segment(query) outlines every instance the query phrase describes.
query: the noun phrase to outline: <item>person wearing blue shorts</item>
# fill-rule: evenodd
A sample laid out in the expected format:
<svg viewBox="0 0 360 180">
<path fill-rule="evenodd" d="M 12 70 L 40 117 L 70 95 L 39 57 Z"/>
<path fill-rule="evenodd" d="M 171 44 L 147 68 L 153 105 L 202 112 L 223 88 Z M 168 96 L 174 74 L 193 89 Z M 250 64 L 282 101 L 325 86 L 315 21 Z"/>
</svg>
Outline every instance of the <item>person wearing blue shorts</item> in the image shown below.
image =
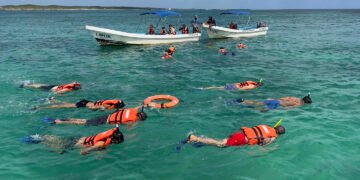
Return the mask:
<svg viewBox="0 0 360 180">
<path fill-rule="evenodd" d="M 259 110 L 262 111 L 267 111 L 276 109 L 280 107 L 280 106 L 285 108 L 286 109 L 291 109 L 293 108 L 302 106 L 306 104 L 310 104 L 312 103 L 312 99 L 310 98 L 310 94 L 302 98 L 292 97 L 284 97 L 277 99 L 268 99 L 263 101 L 245 100 L 241 98 L 237 99 L 236 102 L 242 105 L 245 105 L 249 107 L 254 107 Z"/>
</svg>

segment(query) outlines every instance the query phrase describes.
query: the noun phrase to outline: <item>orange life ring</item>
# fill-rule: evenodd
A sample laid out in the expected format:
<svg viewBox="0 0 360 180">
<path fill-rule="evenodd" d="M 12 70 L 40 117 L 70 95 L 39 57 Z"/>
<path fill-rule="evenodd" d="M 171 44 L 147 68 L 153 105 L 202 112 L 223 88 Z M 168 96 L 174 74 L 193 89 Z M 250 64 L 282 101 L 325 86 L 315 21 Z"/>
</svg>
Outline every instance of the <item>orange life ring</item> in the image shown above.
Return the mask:
<svg viewBox="0 0 360 180">
<path fill-rule="evenodd" d="M 149 97 L 144 100 L 144 105 L 157 108 L 171 108 L 177 105 L 179 102 L 178 98 L 175 97 L 170 95 L 154 95 Z M 151 102 L 155 100 L 170 100 L 170 102 L 166 103 L 159 103 Z"/>
</svg>

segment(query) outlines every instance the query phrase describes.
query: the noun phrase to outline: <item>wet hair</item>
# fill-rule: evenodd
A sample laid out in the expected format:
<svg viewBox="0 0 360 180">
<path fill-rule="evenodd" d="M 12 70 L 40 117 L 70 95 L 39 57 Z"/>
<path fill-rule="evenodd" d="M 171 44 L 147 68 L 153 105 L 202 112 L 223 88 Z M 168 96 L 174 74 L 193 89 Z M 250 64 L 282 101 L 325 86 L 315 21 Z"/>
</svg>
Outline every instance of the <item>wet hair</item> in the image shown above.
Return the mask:
<svg viewBox="0 0 360 180">
<path fill-rule="evenodd" d="M 226 49 L 224 47 L 220 47 L 219 49 Z"/>
<path fill-rule="evenodd" d="M 74 89 L 81 89 L 81 84 L 78 82 L 74 82 Z"/>
<path fill-rule="evenodd" d="M 121 100 L 120 99 L 120 103 L 116 104 L 115 108 L 116 107 L 117 108 L 121 108 L 125 106 L 125 103 Z"/>
<path fill-rule="evenodd" d="M 305 102 L 303 103 L 310 104 L 312 103 L 312 98 L 311 100 L 310 95 L 308 95 L 304 97 L 301 99 Z"/>
<path fill-rule="evenodd" d="M 284 127 L 280 125 L 275 128 L 276 132 L 278 135 L 285 134 L 285 127 Z"/>
<path fill-rule="evenodd" d="M 136 115 L 138 116 L 140 121 L 143 121 L 147 119 L 147 116 L 145 112 L 140 112 Z"/>
<path fill-rule="evenodd" d="M 82 107 L 86 107 L 86 104 L 90 102 L 91 101 L 85 100 L 87 99 L 82 99 L 82 100 L 76 103 L 75 105 L 77 108 Z"/>
<path fill-rule="evenodd" d="M 118 131 L 114 133 L 111 141 L 112 144 L 118 144 L 123 142 L 124 141 L 124 137 L 121 131 L 118 130 Z"/>
</svg>

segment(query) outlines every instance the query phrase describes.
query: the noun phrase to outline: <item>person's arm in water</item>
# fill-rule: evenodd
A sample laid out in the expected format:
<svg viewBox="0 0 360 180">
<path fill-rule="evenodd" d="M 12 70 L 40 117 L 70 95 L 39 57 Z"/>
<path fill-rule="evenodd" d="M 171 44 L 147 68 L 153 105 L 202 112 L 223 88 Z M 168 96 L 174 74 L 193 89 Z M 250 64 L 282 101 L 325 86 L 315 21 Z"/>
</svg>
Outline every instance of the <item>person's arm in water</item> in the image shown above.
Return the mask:
<svg viewBox="0 0 360 180">
<path fill-rule="evenodd" d="M 80 152 L 81 155 L 85 155 L 88 154 L 93 151 L 104 149 L 104 147 L 103 147 L 105 143 L 106 142 L 100 141 L 95 144 L 93 146 L 82 149 Z"/>
<path fill-rule="evenodd" d="M 267 145 L 272 143 L 277 139 L 274 137 L 272 138 L 265 138 L 262 145 L 265 146 L 263 145 Z"/>
<path fill-rule="evenodd" d="M 189 142 L 198 142 L 209 145 L 220 147 L 226 147 L 226 145 L 227 139 L 218 140 L 210 138 L 200 137 L 198 137 L 194 135 L 190 135 Z"/>
</svg>

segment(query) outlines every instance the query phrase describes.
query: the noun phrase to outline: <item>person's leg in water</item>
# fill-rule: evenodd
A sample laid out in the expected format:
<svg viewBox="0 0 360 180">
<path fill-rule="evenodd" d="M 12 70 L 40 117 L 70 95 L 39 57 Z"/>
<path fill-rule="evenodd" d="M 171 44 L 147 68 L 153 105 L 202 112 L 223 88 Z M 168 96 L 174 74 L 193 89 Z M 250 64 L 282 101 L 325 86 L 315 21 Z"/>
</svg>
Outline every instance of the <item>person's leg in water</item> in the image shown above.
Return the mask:
<svg viewBox="0 0 360 180">
<path fill-rule="evenodd" d="M 223 90 L 224 88 L 224 86 L 212 86 L 210 87 L 206 87 L 200 88 L 198 89 L 207 90 L 214 90 L 212 89 L 219 90 Z"/>
<path fill-rule="evenodd" d="M 51 135 L 42 135 L 44 136 L 36 135 L 26 136 L 22 141 L 25 143 L 40 143 L 44 144 L 50 148 L 51 150 L 56 152 L 57 153 L 62 154 L 68 150 L 73 149 L 78 141 L 79 138 L 75 138 L 75 137 L 67 139 L 62 138 L 57 136 Z"/>
<path fill-rule="evenodd" d="M 24 83 L 19 86 L 22 88 L 33 88 L 46 90 L 50 90 L 56 86 L 56 85 L 43 84 L 37 83 Z"/>
<path fill-rule="evenodd" d="M 55 124 L 69 124 L 86 125 L 95 126 L 107 123 L 108 115 L 104 115 L 104 116 L 97 117 L 89 120 L 85 119 L 77 119 L 73 118 L 61 119 L 56 119 L 54 120 Z"/>
<path fill-rule="evenodd" d="M 73 103 L 63 103 L 61 104 L 54 104 L 46 106 L 40 106 L 33 109 L 39 110 L 42 109 L 50 109 L 65 108 L 76 108 L 76 105 Z"/>
<path fill-rule="evenodd" d="M 87 119 L 83 119 L 71 118 L 68 118 L 64 119 L 55 119 L 54 122 L 56 124 L 72 124 L 83 125 L 87 124 Z"/>
<path fill-rule="evenodd" d="M 188 142 L 190 143 L 194 142 L 198 142 L 208 145 L 220 147 L 226 147 L 226 145 L 227 139 L 224 139 L 218 140 L 210 138 L 203 137 L 199 137 L 192 134 L 189 137 Z"/>
</svg>

